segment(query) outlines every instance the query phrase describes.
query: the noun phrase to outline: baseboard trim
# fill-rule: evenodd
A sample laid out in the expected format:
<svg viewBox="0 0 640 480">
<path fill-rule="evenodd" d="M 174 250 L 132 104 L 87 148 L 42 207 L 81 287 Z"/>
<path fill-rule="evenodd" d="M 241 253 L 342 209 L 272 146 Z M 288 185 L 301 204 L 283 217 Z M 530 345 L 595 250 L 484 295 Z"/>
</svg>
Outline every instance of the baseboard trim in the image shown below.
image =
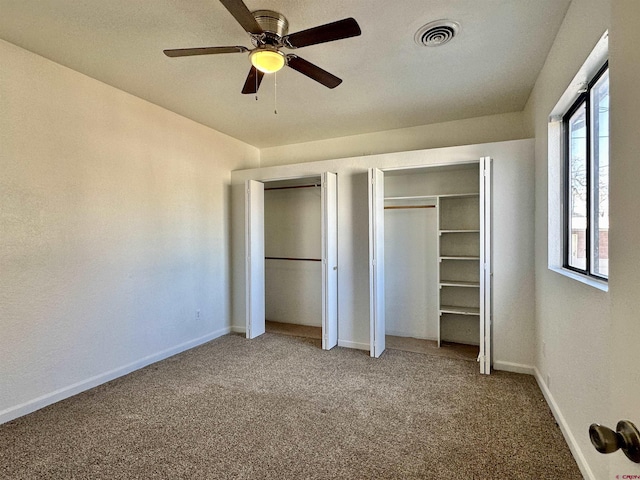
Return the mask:
<svg viewBox="0 0 640 480">
<path fill-rule="evenodd" d="M 0 425 L 70 397 L 120 377 L 132 372 L 190 349 L 232 332 L 231 326 L 219 330 L 148 356 L 126 365 L 89 378 L 20 404 L 0 411 Z"/>
<path fill-rule="evenodd" d="M 528 365 L 502 361 L 493 361 L 493 368 L 496 370 L 531 375 L 535 375 L 535 367 Z"/>
<path fill-rule="evenodd" d="M 371 346 L 367 343 L 362 343 L 343 340 L 338 340 L 338 346 L 341 347 L 362 350 L 369 351 Z"/>
<path fill-rule="evenodd" d="M 534 366 L 534 376 L 557 422 L 575 460 L 584 478 L 588 480 L 597 480 L 593 472 L 589 466 L 579 446 L 566 421 L 546 384 L 543 380 L 542 376 L 538 369 Z"/>
<path fill-rule="evenodd" d="M 239 333 L 246 334 L 246 327 L 235 326 L 231 326 L 230 328 L 230 332 L 235 333 Z"/>
</svg>

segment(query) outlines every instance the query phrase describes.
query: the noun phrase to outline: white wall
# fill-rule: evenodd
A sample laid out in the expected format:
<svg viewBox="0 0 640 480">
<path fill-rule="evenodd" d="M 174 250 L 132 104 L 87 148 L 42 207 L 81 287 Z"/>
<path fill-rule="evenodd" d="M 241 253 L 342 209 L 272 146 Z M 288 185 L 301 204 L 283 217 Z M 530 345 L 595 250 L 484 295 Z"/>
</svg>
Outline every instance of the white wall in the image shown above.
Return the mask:
<svg viewBox="0 0 640 480">
<path fill-rule="evenodd" d="M 230 328 L 229 301 L 229 170 L 257 166 L 259 152 L 254 148 L 0 40 L 0 173 L 0 423 L 226 332 Z"/>
<path fill-rule="evenodd" d="M 314 161 L 388 153 L 495 142 L 528 138 L 524 128 L 522 112 L 508 113 L 407 128 L 330 139 L 261 149 L 261 166 L 264 167 Z"/>
<path fill-rule="evenodd" d="M 534 336 L 533 211 L 533 140 L 514 141 L 331 160 L 232 172 L 232 186 L 233 323 L 236 330 L 243 330 L 245 324 L 244 251 L 244 181 L 248 179 L 261 180 L 318 175 L 326 170 L 338 173 L 338 236 L 339 340 L 341 345 L 369 350 L 368 224 L 367 169 L 371 167 L 388 168 L 410 165 L 430 165 L 478 160 L 482 155 L 494 158 L 493 196 L 494 238 L 494 364 L 500 368 L 526 368 L 534 363 L 534 346 L 530 339 Z"/>
<path fill-rule="evenodd" d="M 526 107 L 525 113 L 536 140 L 535 152 L 536 206 L 535 227 L 536 251 L 536 363 L 542 380 L 561 417 L 560 422 L 585 476 L 598 479 L 607 478 L 607 459 L 592 448 L 587 433 L 589 423 L 605 420 L 609 402 L 610 359 L 609 355 L 610 323 L 610 299 L 607 293 L 549 270 L 547 253 L 548 229 L 548 189 L 556 187 L 548 184 L 548 116 L 602 35 L 609 27 L 609 0 L 574 0 L 571 4 Z"/>
<path fill-rule="evenodd" d="M 317 187 L 275 190 L 264 190 L 265 208 L 265 257 L 279 257 L 321 259 L 322 255 L 321 188 Z M 288 323 L 321 327 L 322 323 L 322 262 L 281 260 L 265 260 L 265 312 L 266 320 Z"/>
</svg>

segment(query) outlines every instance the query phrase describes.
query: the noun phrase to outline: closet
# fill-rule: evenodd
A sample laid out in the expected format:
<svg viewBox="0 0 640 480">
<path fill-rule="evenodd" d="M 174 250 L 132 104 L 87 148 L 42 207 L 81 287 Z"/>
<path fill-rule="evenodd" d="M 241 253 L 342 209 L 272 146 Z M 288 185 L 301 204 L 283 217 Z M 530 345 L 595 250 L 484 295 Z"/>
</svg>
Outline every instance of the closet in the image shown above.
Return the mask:
<svg viewBox="0 0 640 480">
<path fill-rule="evenodd" d="M 298 180 L 295 184 L 279 182 L 269 182 L 265 184 L 264 194 L 265 224 L 265 316 L 267 323 L 267 329 L 287 331 L 308 332 L 314 337 L 320 338 L 322 314 L 321 297 L 322 286 L 321 257 L 321 183 L 318 177 Z M 288 327 L 300 326 L 311 327 L 306 329 Z"/>
<path fill-rule="evenodd" d="M 254 338 L 265 332 L 267 320 L 279 328 L 294 325 L 321 329 L 322 348 L 329 349 L 337 344 L 337 182 L 335 174 L 327 172 L 318 176 L 257 181 L 248 180 L 245 185 L 246 311 L 246 330 L 248 338 Z"/>
<path fill-rule="evenodd" d="M 491 349 L 490 326 L 490 158 L 483 158 L 473 162 L 383 170 L 369 169 L 370 239 L 370 334 L 371 355 L 378 358 L 385 349 L 387 336 L 394 341 L 404 338 L 431 341 L 436 347 L 461 345 L 466 352 L 475 350 L 482 373 L 489 373 Z"/>
</svg>

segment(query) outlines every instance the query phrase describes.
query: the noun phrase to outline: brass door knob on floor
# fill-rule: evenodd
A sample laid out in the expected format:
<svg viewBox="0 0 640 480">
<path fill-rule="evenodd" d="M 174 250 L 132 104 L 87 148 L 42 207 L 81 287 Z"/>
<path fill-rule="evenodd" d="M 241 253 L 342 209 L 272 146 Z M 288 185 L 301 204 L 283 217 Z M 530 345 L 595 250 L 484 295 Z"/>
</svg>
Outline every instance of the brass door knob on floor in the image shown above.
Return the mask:
<svg viewBox="0 0 640 480">
<path fill-rule="evenodd" d="M 636 463 L 640 463 L 640 433 L 636 427 L 632 422 L 626 420 L 622 420 L 617 423 L 616 431 L 604 426 L 597 424 L 592 424 L 589 428 L 589 434 L 591 442 L 598 452 L 605 454 L 612 453 L 621 449 L 630 460 Z"/>
</svg>

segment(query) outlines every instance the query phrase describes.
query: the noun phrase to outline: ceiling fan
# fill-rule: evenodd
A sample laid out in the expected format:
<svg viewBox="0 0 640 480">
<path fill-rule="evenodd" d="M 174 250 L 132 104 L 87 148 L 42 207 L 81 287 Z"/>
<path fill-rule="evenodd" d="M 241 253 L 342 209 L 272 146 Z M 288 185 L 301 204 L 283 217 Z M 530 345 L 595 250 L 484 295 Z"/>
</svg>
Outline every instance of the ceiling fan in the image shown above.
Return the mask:
<svg viewBox="0 0 640 480">
<path fill-rule="evenodd" d="M 253 94 L 257 92 L 265 73 L 274 73 L 286 65 L 329 88 L 336 88 L 343 81 L 334 75 L 292 53 L 282 53 L 281 48 L 294 49 L 361 35 L 360 27 L 354 18 L 348 18 L 294 33 L 288 35 L 288 22 L 285 16 L 272 10 L 257 10 L 251 13 L 242 0 L 220 0 L 223 5 L 251 37 L 251 41 L 255 48 L 251 49 L 243 46 L 228 46 L 170 49 L 162 51 L 169 57 L 175 57 L 248 52 L 252 65 L 242 90 L 242 94 Z"/>
</svg>

